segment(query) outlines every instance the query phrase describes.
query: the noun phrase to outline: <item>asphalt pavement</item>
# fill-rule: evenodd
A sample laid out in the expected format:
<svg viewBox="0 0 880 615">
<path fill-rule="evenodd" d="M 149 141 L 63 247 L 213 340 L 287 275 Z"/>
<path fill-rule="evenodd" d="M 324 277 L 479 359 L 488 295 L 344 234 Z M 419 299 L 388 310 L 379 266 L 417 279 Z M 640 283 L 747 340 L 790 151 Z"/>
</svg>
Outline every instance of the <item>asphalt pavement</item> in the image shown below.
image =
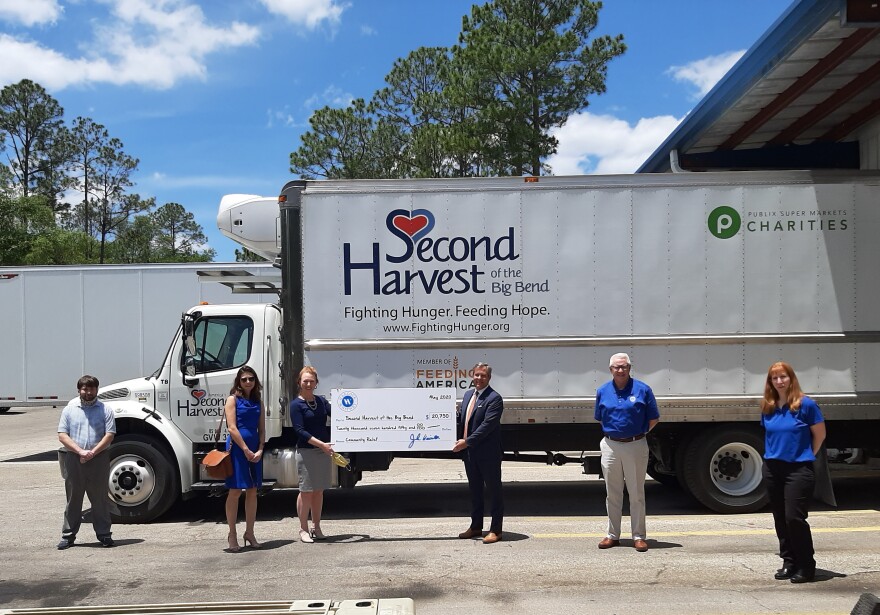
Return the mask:
<svg viewBox="0 0 880 615">
<path fill-rule="evenodd" d="M 836 510 L 817 503 L 810 516 L 819 567 L 817 582 L 798 586 L 772 579 L 779 562 L 770 512 L 722 516 L 707 511 L 682 492 L 651 481 L 647 485 L 649 552 L 637 553 L 625 539 L 619 547 L 600 552 L 595 546 L 604 534 L 604 485 L 596 476 L 585 476 L 577 465 L 504 464 L 506 513 L 504 540 L 492 546 L 456 537 L 468 524 L 468 493 L 462 465 L 456 460 L 395 460 L 389 472 L 370 474 L 354 489 L 326 493 L 324 530 L 331 538 L 324 543 L 304 544 L 297 541 L 296 490 L 277 491 L 260 498 L 256 533 L 264 548 L 226 553 L 223 499 L 203 497 L 177 504 L 165 517 L 149 525 L 114 525 L 117 548 L 102 549 L 85 524 L 73 549 L 57 551 L 65 495 L 54 452 L 58 447 L 55 431 L 60 409 L 43 408 L 0 414 L 0 514 L 5 524 L 0 546 L 0 605 L 8 608 L 244 600 L 343 599 L 413 597 L 418 614 L 477 613 L 483 615 L 557 613 L 674 614 L 849 613 L 863 591 L 880 595 L 880 550 L 874 541 L 880 530 L 880 477 L 876 471 L 835 474 Z"/>
</svg>

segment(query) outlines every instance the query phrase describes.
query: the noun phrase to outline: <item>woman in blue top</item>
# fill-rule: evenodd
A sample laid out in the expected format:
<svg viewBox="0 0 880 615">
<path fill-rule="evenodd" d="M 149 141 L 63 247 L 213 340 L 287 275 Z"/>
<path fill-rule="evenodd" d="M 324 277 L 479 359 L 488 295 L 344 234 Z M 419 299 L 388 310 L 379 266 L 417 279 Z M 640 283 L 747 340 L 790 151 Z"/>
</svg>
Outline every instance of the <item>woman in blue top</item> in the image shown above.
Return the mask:
<svg viewBox="0 0 880 615">
<path fill-rule="evenodd" d="M 816 565 L 810 527 L 807 521 L 809 503 L 813 494 L 815 482 L 813 463 L 826 436 L 824 419 L 818 405 L 810 398 L 803 394 L 793 368 L 785 362 L 777 362 L 769 367 L 761 409 L 761 422 L 765 430 L 765 444 L 763 474 L 770 499 L 783 567 L 776 572 L 775 578 L 779 580 L 789 579 L 793 583 L 804 583 L 814 580 Z"/>
<path fill-rule="evenodd" d="M 246 491 L 245 502 L 246 530 L 243 536 L 244 542 L 254 548 L 261 548 L 254 535 L 254 528 L 257 506 L 257 489 L 262 486 L 262 458 L 265 440 L 265 418 L 261 406 L 261 385 L 254 370 L 247 365 L 239 369 L 225 405 L 225 415 L 228 429 L 227 448 L 230 452 L 233 468 L 233 474 L 225 480 L 228 493 L 225 509 L 229 530 L 228 539 L 229 551 L 236 552 L 240 548 L 237 540 L 236 527 L 239 500 L 242 490 Z"/>
<path fill-rule="evenodd" d="M 330 457 L 334 452 L 330 440 L 329 418 L 330 414 L 330 404 L 324 397 L 315 395 L 314 391 L 318 383 L 317 371 L 309 365 L 301 370 L 298 380 L 300 395 L 290 403 L 291 420 L 298 437 L 296 456 L 299 485 L 299 494 L 297 498 L 297 513 L 301 524 L 300 536 L 301 542 L 308 543 L 326 538 L 320 526 L 323 503 L 323 492 L 331 486 L 331 464 Z M 313 527 L 310 531 L 308 523 L 309 515 L 312 519 Z"/>
</svg>

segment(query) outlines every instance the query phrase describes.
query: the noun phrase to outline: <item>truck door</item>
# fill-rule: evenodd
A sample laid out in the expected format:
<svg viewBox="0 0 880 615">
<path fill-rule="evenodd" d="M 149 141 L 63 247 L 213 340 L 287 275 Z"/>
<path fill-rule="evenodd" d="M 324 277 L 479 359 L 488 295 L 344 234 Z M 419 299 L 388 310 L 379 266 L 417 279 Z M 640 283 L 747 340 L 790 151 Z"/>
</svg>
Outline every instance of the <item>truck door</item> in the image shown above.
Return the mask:
<svg viewBox="0 0 880 615">
<path fill-rule="evenodd" d="M 184 339 L 177 366 L 178 378 L 171 378 L 171 418 L 193 442 L 211 441 L 220 421 L 228 395 L 238 369 L 248 362 L 260 374 L 263 360 L 259 352 L 253 358 L 251 350 L 254 337 L 254 320 L 247 315 L 209 315 L 191 314 L 184 317 Z"/>
</svg>

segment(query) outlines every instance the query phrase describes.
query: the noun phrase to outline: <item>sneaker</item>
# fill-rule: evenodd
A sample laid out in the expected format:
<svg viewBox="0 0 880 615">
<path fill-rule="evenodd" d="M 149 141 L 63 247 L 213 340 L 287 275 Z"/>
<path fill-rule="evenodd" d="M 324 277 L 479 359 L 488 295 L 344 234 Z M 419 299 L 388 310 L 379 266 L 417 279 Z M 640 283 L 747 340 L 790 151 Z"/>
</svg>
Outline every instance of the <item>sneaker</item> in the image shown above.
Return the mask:
<svg viewBox="0 0 880 615">
<path fill-rule="evenodd" d="M 57 550 L 64 550 L 69 548 L 73 546 L 75 541 L 75 536 L 70 538 L 62 538 L 57 545 Z"/>
<path fill-rule="evenodd" d="M 114 540 L 109 536 L 99 537 L 99 541 L 104 548 L 110 548 L 115 546 Z"/>
</svg>

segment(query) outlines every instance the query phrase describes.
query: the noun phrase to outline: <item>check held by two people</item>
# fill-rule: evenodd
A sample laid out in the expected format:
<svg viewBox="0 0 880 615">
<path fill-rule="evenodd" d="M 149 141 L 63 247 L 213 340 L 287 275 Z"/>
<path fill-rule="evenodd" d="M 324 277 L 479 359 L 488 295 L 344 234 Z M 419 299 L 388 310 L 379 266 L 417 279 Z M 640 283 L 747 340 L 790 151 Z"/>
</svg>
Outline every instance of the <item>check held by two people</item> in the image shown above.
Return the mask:
<svg viewBox="0 0 880 615">
<path fill-rule="evenodd" d="M 449 451 L 456 441 L 456 388 L 385 388 L 381 389 L 333 389 L 331 393 L 334 411 L 331 420 L 331 436 L 336 451 L 345 452 L 386 451 Z"/>
</svg>

